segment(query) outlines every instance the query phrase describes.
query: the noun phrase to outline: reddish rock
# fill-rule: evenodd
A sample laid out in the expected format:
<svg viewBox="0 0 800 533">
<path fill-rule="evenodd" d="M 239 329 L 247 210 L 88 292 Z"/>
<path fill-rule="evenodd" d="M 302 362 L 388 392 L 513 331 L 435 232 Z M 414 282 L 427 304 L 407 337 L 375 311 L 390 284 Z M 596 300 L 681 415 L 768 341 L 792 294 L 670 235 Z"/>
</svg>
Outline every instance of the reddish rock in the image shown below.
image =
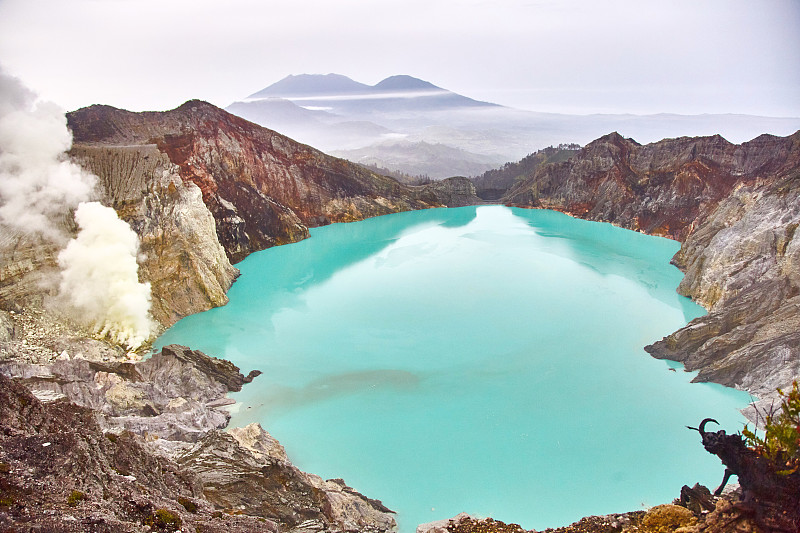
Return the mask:
<svg viewBox="0 0 800 533">
<path fill-rule="evenodd" d="M 696 225 L 700 224 L 735 187 L 752 183 L 766 176 L 778 176 L 796 167 L 800 158 L 800 133 L 785 138 L 763 135 L 739 146 L 732 144 L 720 136 L 668 139 L 644 146 L 613 132 L 594 141 L 566 162 L 545 166 L 510 190 L 502 199 L 509 205 L 555 209 L 584 218 L 615 223 L 624 227 L 683 241 Z"/>
<path fill-rule="evenodd" d="M 423 202 L 419 190 L 403 186 L 393 179 L 376 174 L 358 165 L 326 155 L 317 150 L 228 113 L 205 102 L 193 100 L 171 111 L 134 113 L 107 106 L 94 105 L 68 114 L 68 124 L 73 133 L 76 150 L 86 145 L 100 145 L 112 150 L 121 146 L 154 145 L 178 167 L 182 179 L 198 186 L 202 192 L 204 202 L 215 218 L 218 236 L 232 262 L 237 262 L 252 252 L 272 246 L 297 241 L 309 236 L 307 228 L 335 222 L 345 222 L 394 212 L 443 205 L 429 195 Z M 84 159 L 81 163 L 97 171 L 96 165 Z"/>
</svg>

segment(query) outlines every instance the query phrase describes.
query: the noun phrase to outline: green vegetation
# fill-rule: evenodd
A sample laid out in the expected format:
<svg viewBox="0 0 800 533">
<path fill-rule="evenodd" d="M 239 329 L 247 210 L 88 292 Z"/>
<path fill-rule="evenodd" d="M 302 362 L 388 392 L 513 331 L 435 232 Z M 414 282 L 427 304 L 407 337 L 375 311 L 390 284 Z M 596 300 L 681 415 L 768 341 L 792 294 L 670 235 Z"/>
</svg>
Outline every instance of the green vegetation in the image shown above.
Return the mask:
<svg viewBox="0 0 800 533">
<path fill-rule="evenodd" d="M 68 497 L 67 500 L 68 505 L 73 507 L 78 505 L 80 501 L 86 499 L 86 494 L 82 492 L 77 490 L 73 490 Z"/>
<path fill-rule="evenodd" d="M 472 179 L 480 197 L 489 200 L 495 200 L 516 184 L 533 176 L 536 171 L 543 165 L 560 163 L 568 160 L 580 151 L 580 144 L 561 144 L 556 147 L 551 146 L 537 151 L 528 155 L 516 163 L 506 163 L 501 168 L 488 171 L 482 175 Z"/>
<path fill-rule="evenodd" d="M 196 504 L 191 500 L 187 498 L 183 497 L 178 497 L 178 502 L 188 511 L 192 513 L 196 513 L 198 508 Z"/>
<path fill-rule="evenodd" d="M 800 467 L 800 392 L 796 380 L 788 393 L 778 389 L 782 402 L 778 411 L 766 416 L 763 438 L 759 437 L 746 426 L 742 431 L 746 444 L 758 453 L 772 461 L 775 465 L 779 474 L 788 475 L 797 472 Z"/>
<path fill-rule="evenodd" d="M 145 525 L 165 531 L 176 531 L 180 529 L 182 524 L 182 521 L 180 517 L 171 511 L 164 509 L 156 509 L 154 513 L 145 520 Z"/>
</svg>

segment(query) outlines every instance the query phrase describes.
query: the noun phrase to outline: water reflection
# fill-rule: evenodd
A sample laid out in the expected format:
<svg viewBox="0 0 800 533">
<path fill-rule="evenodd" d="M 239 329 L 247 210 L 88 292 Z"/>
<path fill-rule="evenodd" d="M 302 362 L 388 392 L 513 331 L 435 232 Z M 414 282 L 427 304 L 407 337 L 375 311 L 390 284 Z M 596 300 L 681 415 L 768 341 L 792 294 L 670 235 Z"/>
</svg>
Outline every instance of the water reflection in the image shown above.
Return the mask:
<svg viewBox="0 0 800 533">
<path fill-rule="evenodd" d="M 652 268 L 654 259 L 668 254 L 673 255 L 679 250 L 679 243 L 665 238 L 657 238 L 604 223 L 577 219 L 556 211 L 513 209 L 514 214 L 523 219 L 541 236 L 562 244 L 560 253 L 568 253 L 576 262 L 604 276 L 616 276 L 634 281 L 647 289 L 651 296 L 665 303 L 681 308 L 687 322 L 705 313 L 689 300 L 674 291 L 683 276 L 677 268 Z"/>
</svg>

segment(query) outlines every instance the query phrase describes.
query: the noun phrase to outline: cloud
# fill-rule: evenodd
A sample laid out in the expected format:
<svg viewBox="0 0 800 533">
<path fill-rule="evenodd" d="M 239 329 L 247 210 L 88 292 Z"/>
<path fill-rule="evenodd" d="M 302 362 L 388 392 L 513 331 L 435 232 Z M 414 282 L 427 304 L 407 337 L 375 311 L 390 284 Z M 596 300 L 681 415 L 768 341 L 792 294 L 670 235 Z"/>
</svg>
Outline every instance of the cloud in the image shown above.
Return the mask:
<svg viewBox="0 0 800 533">
<path fill-rule="evenodd" d="M 36 94 L 0 68 L 0 231 L 13 230 L 12 235 L 19 234 L 40 236 L 64 248 L 58 255 L 58 263 L 61 268 L 59 304 L 79 322 L 86 325 L 96 334 L 133 349 L 142 345 L 154 332 L 154 323 L 150 315 L 150 284 L 139 283 L 137 258 L 139 246 L 138 236 L 127 223 L 119 219 L 114 209 L 90 201 L 98 178 L 67 159 L 66 151 L 71 148 L 72 140 L 63 111 L 52 103 L 39 101 Z M 68 221 L 73 211 L 79 231 L 75 239 L 69 240 Z"/>
<path fill-rule="evenodd" d="M 81 321 L 86 324 L 97 334 L 132 349 L 140 347 L 152 334 L 154 325 L 149 313 L 151 302 L 150 283 L 139 283 L 137 258 L 139 246 L 138 236 L 127 223 L 119 219 L 115 211 L 97 202 L 80 203 L 75 213 L 75 219 L 80 229 L 78 235 L 59 253 L 58 260 L 61 271 L 60 293 L 79 314 Z"/>
<path fill-rule="evenodd" d="M 38 101 L 36 95 L 15 78 L 0 70 L 0 222 L 23 233 L 40 234 L 51 241 L 65 241 L 67 236 L 59 226 L 59 218 L 73 209 L 81 202 L 90 199 L 97 178 L 66 159 L 65 151 L 70 148 L 72 140 L 63 111 L 52 103 Z"/>
</svg>

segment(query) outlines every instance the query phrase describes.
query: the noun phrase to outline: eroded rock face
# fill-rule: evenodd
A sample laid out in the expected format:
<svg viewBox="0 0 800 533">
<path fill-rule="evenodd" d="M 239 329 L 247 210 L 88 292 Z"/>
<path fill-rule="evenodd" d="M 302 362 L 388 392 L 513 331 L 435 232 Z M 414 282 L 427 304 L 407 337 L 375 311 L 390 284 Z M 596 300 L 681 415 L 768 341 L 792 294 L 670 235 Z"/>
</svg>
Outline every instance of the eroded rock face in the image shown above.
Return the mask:
<svg viewBox="0 0 800 533">
<path fill-rule="evenodd" d="M 673 359 L 683 362 L 688 370 L 700 370 L 695 381 L 712 381 L 750 391 L 761 397 L 770 398 L 778 387 L 785 387 L 800 375 L 800 240 L 795 236 L 800 220 L 800 170 L 783 178 L 739 187 L 690 235 L 675 258 L 675 263 L 687 271 L 678 291 L 692 297 L 711 310 L 709 314 L 694 320 L 690 324 L 646 349 L 656 357 Z"/>
<path fill-rule="evenodd" d="M 796 164 L 798 135 L 784 138 L 764 135 L 741 145 L 734 145 L 719 136 L 669 139 L 643 146 L 614 132 L 590 143 L 569 161 L 540 168 L 534 175 L 515 186 L 503 197 L 503 201 L 511 205 L 556 209 L 584 218 L 608 222 L 647 233 L 682 240 L 738 185 L 751 182 L 764 175 L 775 175 Z"/>
<path fill-rule="evenodd" d="M 75 145 L 71 153 L 77 162 L 100 177 L 99 187 L 102 191 L 104 203 L 113 206 L 118 213 L 136 232 L 140 239 L 140 278 L 151 283 L 152 303 L 151 313 L 156 320 L 166 327 L 186 315 L 228 303 L 226 293 L 239 272 L 231 264 L 217 237 L 215 220 L 204 203 L 200 189 L 194 183 L 181 180 L 179 167 L 172 162 L 153 144 L 108 147 L 93 145 Z"/>
<path fill-rule="evenodd" d="M 580 217 L 611 222 L 632 229 L 681 240 L 683 245 L 672 261 L 687 273 L 677 290 L 704 305 L 711 312 L 646 349 L 652 356 L 682 361 L 688 370 L 700 370 L 694 381 L 712 381 L 747 390 L 763 397 L 771 397 L 777 388 L 787 386 L 800 375 L 800 241 L 795 236 L 800 220 L 800 132 L 785 138 L 763 135 L 743 145 L 733 145 L 719 137 L 669 139 L 644 146 L 613 133 L 593 142 L 567 162 L 544 167 L 509 192 L 504 199 L 514 205 L 559 209 Z"/>
</svg>

